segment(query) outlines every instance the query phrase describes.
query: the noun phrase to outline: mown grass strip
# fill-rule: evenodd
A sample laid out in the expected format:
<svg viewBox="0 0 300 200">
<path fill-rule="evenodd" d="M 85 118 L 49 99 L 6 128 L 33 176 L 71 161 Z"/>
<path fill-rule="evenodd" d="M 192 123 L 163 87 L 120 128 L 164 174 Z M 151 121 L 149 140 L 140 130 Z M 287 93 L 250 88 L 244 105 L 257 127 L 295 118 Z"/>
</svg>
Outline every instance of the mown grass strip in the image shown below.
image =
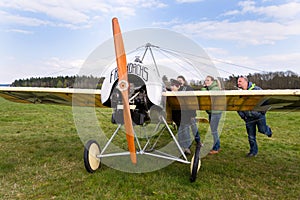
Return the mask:
<svg viewBox="0 0 300 200">
<path fill-rule="evenodd" d="M 189 164 L 174 163 L 158 171 L 140 174 L 131 174 L 112 169 L 104 165 L 95 174 L 90 174 L 85 171 L 83 163 L 83 144 L 77 134 L 73 119 L 71 107 L 63 106 L 19 104 L 0 99 L 0 199 L 7 199 L 300 199 L 300 151 L 299 126 L 300 112 L 288 113 L 268 112 L 267 119 L 274 133 L 272 139 L 260 134 L 258 136 L 259 153 L 257 157 L 249 159 L 245 157 L 249 147 L 244 123 L 235 112 L 226 112 L 226 119 L 221 136 L 221 145 L 222 151 L 218 155 L 208 156 L 202 159 L 202 166 L 195 183 L 189 183 Z M 203 138 L 207 130 L 207 124 L 200 124 L 199 129 Z M 207 115 L 201 112 L 202 117 Z"/>
</svg>

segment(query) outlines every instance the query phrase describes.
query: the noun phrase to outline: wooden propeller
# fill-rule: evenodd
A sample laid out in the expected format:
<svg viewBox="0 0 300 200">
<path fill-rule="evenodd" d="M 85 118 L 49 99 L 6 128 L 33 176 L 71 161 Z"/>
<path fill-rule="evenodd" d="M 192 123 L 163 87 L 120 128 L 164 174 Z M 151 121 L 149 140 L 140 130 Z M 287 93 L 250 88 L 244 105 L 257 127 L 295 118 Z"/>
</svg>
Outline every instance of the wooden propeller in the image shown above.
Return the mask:
<svg viewBox="0 0 300 200">
<path fill-rule="evenodd" d="M 136 152 L 134 140 L 134 132 L 132 122 L 128 97 L 129 81 L 128 82 L 127 66 L 126 55 L 125 51 L 121 32 L 119 24 L 117 18 L 113 18 L 112 21 L 113 32 L 114 38 L 114 43 L 115 49 L 116 59 L 118 70 L 118 78 L 119 76 L 118 84 L 118 88 L 122 94 L 123 108 L 124 125 L 126 133 L 126 137 L 130 154 L 131 160 L 134 165 L 137 161 L 136 156 Z"/>
</svg>

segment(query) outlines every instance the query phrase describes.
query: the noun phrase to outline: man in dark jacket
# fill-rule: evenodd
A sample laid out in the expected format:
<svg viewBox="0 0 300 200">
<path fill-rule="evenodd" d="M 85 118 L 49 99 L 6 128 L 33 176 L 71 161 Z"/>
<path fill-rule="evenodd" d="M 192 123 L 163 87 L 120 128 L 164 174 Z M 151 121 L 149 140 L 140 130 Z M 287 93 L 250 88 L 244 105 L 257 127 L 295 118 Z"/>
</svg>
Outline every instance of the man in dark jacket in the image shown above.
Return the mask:
<svg viewBox="0 0 300 200">
<path fill-rule="evenodd" d="M 264 134 L 270 137 L 272 136 L 272 132 L 270 127 L 266 124 L 266 121 L 265 112 L 253 111 L 238 111 L 239 116 L 244 120 L 246 124 L 246 128 L 248 136 L 248 140 L 250 145 L 250 151 L 247 155 L 247 157 L 255 157 L 258 152 L 258 148 L 256 140 L 256 125 L 257 127 L 259 132 Z M 248 81 L 249 80 L 245 77 L 242 76 L 238 78 L 238 87 L 243 90 L 261 90 L 261 88 L 257 86 L 253 83 Z"/>
<path fill-rule="evenodd" d="M 173 110 L 172 113 L 172 118 L 178 127 L 178 141 L 181 147 L 182 147 L 185 154 L 191 154 L 190 145 L 191 147 L 190 128 L 191 127 L 194 137 L 195 135 L 195 140 L 197 144 L 200 143 L 200 135 L 198 131 L 198 127 L 195 118 L 196 114 L 196 110 L 185 110 L 181 109 L 183 110 Z M 186 84 L 180 82 L 177 77 L 177 80 L 173 79 L 171 79 L 171 90 L 174 91 L 191 91 L 194 89 Z M 184 78 L 185 83 L 186 83 L 185 79 Z M 180 98 L 179 101 L 180 103 Z"/>
</svg>

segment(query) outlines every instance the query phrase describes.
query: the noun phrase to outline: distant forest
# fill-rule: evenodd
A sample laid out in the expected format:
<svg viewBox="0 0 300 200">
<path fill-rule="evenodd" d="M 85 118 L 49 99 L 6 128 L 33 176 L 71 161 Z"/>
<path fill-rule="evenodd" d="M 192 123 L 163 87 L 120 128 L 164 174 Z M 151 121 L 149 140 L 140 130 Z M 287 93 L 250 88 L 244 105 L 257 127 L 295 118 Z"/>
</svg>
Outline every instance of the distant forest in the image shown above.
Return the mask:
<svg viewBox="0 0 300 200">
<path fill-rule="evenodd" d="M 254 83 L 264 89 L 299 89 L 300 87 L 300 76 L 297 74 L 291 71 L 287 71 L 285 72 L 276 72 L 260 73 L 248 74 L 247 76 L 248 80 Z M 225 79 L 221 78 L 221 82 L 223 82 L 225 89 L 236 89 L 236 87 L 238 76 L 236 76 L 232 75 Z"/>
<path fill-rule="evenodd" d="M 103 78 L 101 79 L 97 77 L 91 76 L 60 76 L 56 77 L 43 77 L 24 79 L 15 80 L 11 85 L 11 86 L 18 87 L 45 87 L 66 88 L 77 88 L 92 89 L 97 88 L 97 89 L 101 88 L 102 83 L 104 79 Z"/>
<path fill-rule="evenodd" d="M 60 76 L 56 77 L 50 77 L 23 79 L 17 80 L 12 83 L 11 86 L 26 87 L 42 87 L 71 88 L 78 88 L 93 89 L 95 88 L 100 89 L 102 85 L 104 79 L 92 76 Z M 248 80 L 265 89 L 300 89 L 300 77 L 295 73 L 291 71 L 287 71 L 285 72 L 278 72 L 260 73 L 248 74 L 247 76 Z M 236 86 L 238 76 L 232 75 L 227 78 L 217 77 L 223 85 L 223 89 L 231 90 L 233 89 L 237 89 Z M 202 80 L 191 80 L 190 85 L 196 89 L 200 89 L 203 85 L 204 81 Z M 165 75 L 162 80 L 167 84 L 169 80 Z"/>
</svg>

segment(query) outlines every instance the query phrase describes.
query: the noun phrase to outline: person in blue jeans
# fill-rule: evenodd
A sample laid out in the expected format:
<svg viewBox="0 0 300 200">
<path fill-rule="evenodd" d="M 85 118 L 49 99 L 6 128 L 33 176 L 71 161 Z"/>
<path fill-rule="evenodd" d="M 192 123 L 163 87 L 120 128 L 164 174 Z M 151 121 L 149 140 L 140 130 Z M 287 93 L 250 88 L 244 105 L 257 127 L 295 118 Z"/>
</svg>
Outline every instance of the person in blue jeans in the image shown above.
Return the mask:
<svg viewBox="0 0 300 200">
<path fill-rule="evenodd" d="M 210 126 L 211 132 L 213 136 L 214 143 L 212 148 L 209 153 L 210 155 L 219 153 L 220 149 L 220 140 L 218 132 L 219 121 L 220 121 L 222 115 L 222 111 L 207 110 Z M 221 88 L 220 84 L 219 83 L 215 78 L 211 76 L 207 76 L 204 83 L 204 87 L 200 90 L 205 90 L 209 91 L 214 90 L 220 90 Z"/>
<path fill-rule="evenodd" d="M 238 111 L 239 116 L 245 121 L 249 144 L 250 146 L 250 150 L 248 154 L 247 153 L 247 157 L 253 157 L 257 155 L 258 151 L 258 147 L 256 139 L 256 128 L 257 126 L 259 132 L 264 134 L 268 136 L 268 137 L 272 137 L 272 132 L 271 128 L 267 125 L 266 120 L 266 115 L 265 117 L 266 112 L 252 111 Z M 257 86 L 253 83 L 248 81 L 249 80 L 245 77 L 242 76 L 238 78 L 238 82 L 237 84 L 240 89 L 245 90 L 261 90 L 261 88 Z"/>
<path fill-rule="evenodd" d="M 198 128 L 197 123 L 195 118 L 196 114 L 196 110 L 173 110 L 172 113 L 172 118 L 178 128 L 178 141 L 183 150 L 185 154 L 189 155 L 191 152 L 190 148 L 192 143 L 190 135 L 190 127 L 195 138 L 196 143 L 200 145 L 200 135 L 198 131 Z M 189 86 L 186 84 L 182 84 L 179 79 L 183 78 L 185 83 L 187 83 L 186 82 L 183 76 L 178 76 L 180 77 L 175 80 L 176 79 L 171 79 L 171 90 L 174 91 L 192 91 L 193 89 Z"/>
</svg>

